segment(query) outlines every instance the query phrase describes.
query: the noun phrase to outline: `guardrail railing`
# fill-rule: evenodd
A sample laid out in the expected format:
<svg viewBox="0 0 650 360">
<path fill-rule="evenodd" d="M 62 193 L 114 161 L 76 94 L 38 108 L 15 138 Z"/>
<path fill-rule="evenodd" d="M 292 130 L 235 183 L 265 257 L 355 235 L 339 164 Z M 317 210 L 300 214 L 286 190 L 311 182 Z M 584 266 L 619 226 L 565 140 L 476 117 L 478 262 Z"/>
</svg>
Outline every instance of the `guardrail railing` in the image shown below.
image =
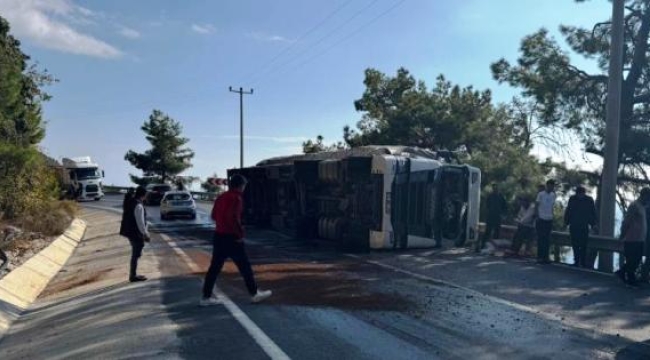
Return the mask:
<svg viewBox="0 0 650 360">
<path fill-rule="evenodd" d="M 587 254 L 601 251 L 623 253 L 624 249 L 624 242 L 615 237 L 609 237 L 592 234 L 590 234 L 587 244 Z M 550 244 L 554 262 L 561 262 L 561 247 L 571 247 L 571 241 L 569 232 L 559 231 L 553 231 L 551 234 Z M 512 235 L 516 231 L 517 227 L 512 225 L 501 225 L 502 234 L 501 238 L 507 238 L 512 239 Z M 483 223 L 480 224 L 481 234 L 483 233 L 484 225 Z M 510 236 L 503 236 L 503 232 L 509 235 Z"/>
<path fill-rule="evenodd" d="M 214 193 L 206 192 L 190 191 L 190 192 L 196 200 L 207 201 L 214 201 L 218 194 Z M 130 187 L 110 186 L 103 186 L 104 194 L 125 194 Z"/>
</svg>

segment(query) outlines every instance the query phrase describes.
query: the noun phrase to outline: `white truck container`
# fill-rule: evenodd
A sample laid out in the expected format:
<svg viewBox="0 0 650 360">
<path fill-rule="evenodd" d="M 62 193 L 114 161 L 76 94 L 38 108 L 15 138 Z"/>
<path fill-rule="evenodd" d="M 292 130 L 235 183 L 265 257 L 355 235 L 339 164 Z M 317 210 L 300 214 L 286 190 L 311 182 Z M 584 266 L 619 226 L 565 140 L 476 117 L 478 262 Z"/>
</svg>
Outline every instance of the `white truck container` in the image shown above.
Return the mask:
<svg viewBox="0 0 650 360">
<path fill-rule="evenodd" d="M 102 179 L 104 176 L 104 171 L 100 170 L 99 165 L 93 162 L 89 156 L 84 157 L 66 158 L 62 158 L 62 164 L 68 173 L 75 193 L 76 200 L 93 200 L 97 201 L 102 199 L 104 195 L 102 184 Z"/>
</svg>

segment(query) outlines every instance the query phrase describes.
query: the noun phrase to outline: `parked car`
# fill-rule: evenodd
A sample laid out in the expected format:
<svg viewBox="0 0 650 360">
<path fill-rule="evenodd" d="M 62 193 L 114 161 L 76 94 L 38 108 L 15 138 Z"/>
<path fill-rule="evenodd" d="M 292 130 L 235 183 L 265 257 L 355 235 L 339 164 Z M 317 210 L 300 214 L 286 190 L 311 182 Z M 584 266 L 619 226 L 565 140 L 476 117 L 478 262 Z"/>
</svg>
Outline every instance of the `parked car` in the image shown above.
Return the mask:
<svg viewBox="0 0 650 360">
<path fill-rule="evenodd" d="M 196 219 L 196 204 L 191 194 L 187 191 L 168 191 L 163 197 L 160 204 L 160 208 L 161 220 L 166 220 L 174 216 L 188 216 L 192 219 Z"/>
<path fill-rule="evenodd" d="M 172 190 L 172 186 L 165 184 L 150 184 L 146 186 L 147 193 L 144 201 L 145 205 L 160 205 L 163 198 L 166 193 Z"/>
</svg>

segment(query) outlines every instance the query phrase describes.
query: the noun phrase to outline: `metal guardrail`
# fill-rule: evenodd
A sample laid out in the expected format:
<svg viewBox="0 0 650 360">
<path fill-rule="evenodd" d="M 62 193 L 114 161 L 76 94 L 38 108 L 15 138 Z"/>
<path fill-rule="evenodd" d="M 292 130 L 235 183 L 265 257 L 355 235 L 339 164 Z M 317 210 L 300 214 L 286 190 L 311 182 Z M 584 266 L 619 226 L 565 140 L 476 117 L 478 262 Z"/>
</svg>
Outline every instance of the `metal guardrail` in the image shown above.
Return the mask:
<svg viewBox="0 0 650 360">
<path fill-rule="evenodd" d="M 217 195 L 219 195 L 215 193 L 205 192 L 190 191 L 190 192 L 196 200 L 205 201 L 210 201 L 210 202 L 215 200 Z M 114 186 L 104 185 L 103 188 L 105 194 L 125 194 L 129 187 Z"/>
<path fill-rule="evenodd" d="M 624 242 L 617 238 L 590 234 L 587 244 L 587 252 L 594 252 L 603 251 L 612 252 L 623 253 L 624 249 Z M 560 247 L 571 247 L 571 241 L 569 232 L 557 231 L 553 231 L 551 234 L 550 244 L 552 248 L 552 252 L 554 257 L 554 261 L 559 262 L 560 260 Z M 512 225 L 502 225 L 501 229 L 513 234 L 516 231 L 517 227 Z M 481 232 L 483 233 L 484 225 L 482 222 L 480 225 Z"/>
</svg>

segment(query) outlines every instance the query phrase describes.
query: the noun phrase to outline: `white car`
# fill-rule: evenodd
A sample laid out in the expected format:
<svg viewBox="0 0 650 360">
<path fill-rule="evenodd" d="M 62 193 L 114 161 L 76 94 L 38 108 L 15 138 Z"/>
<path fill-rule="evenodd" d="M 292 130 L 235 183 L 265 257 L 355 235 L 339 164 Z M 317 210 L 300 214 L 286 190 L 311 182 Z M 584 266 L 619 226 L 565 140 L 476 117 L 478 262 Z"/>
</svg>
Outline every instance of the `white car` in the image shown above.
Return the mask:
<svg viewBox="0 0 650 360">
<path fill-rule="evenodd" d="M 192 219 L 196 219 L 196 204 L 190 192 L 186 191 L 167 191 L 164 195 L 161 201 L 160 210 L 161 220 L 166 220 L 174 216 L 187 216 Z"/>
</svg>

